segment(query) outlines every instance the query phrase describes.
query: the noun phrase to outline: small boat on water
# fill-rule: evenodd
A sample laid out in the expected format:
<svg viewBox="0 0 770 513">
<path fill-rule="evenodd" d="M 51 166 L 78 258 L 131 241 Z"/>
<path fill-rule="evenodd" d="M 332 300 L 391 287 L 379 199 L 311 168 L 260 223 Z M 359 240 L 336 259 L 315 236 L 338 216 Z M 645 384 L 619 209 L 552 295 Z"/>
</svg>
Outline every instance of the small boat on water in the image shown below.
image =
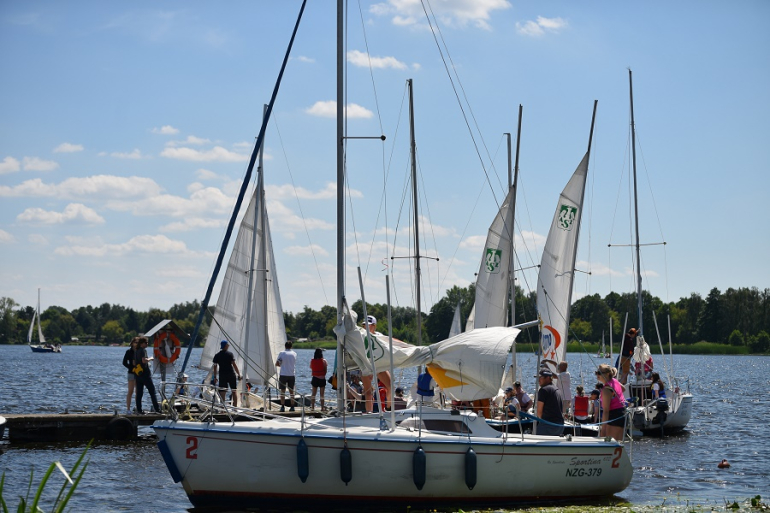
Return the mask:
<svg viewBox="0 0 770 513">
<path fill-rule="evenodd" d="M 645 329 L 643 325 L 643 297 L 640 248 L 637 183 L 636 176 L 636 129 L 634 119 L 632 73 L 629 68 L 630 113 L 631 119 L 630 123 L 632 152 L 635 234 L 635 269 L 637 305 L 639 324 L 633 356 L 631 361 L 634 371 L 629 379 L 630 396 L 637 399 L 637 404 L 632 407 L 633 423 L 634 428 L 647 435 L 664 435 L 678 432 L 686 427 L 691 417 L 693 397 L 689 390 L 685 390 L 673 373 L 673 355 L 671 355 L 671 365 L 667 366 L 659 330 L 658 337 L 666 379 L 663 387 L 665 397 L 653 398 L 651 374 L 653 362 L 649 346 L 645 340 Z M 671 338 L 669 322 L 669 343 Z M 657 332 L 657 319 L 655 325 Z"/>
<path fill-rule="evenodd" d="M 40 289 L 38 289 L 38 299 L 37 306 L 32 319 L 28 333 L 27 339 L 29 347 L 33 352 L 44 353 L 61 353 L 61 344 L 55 344 L 47 343 L 42 330 L 40 310 Z M 38 340 L 38 344 L 33 344 L 33 336 L 35 332 L 35 326 L 37 326 Z"/>
</svg>

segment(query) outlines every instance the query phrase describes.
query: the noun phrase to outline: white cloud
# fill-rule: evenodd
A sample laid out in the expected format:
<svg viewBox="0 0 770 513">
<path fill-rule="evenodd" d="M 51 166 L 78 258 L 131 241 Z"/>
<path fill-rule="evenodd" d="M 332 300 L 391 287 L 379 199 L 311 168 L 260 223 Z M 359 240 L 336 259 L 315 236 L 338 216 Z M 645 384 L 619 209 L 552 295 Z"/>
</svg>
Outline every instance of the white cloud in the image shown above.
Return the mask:
<svg viewBox="0 0 770 513">
<path fill-rule="evenodd" d="M 31 244 L 43 246 L 48 245 L 48 241 L 43 235 L 39 234 L 30 234 L 27 238 L 28 242 L 32 243 Z"/>
<path fill-rule="evenodd" d="M 183 141 L 170 141 L 166 143 L 166 146 L 172 147 L 182 145 L 198 145 L 209 144 L 212 142 L 208 139 L 202 138 L 190 135 Z"/>
<path fill-rule="evenodd" d="M 153 272 L 156 276 L 174 278 L 196 278 L 205 277 L 201 270 L 195 267 L 187 266 L 175 266 L 171 267 L 157 269 Z"/>
<path fill-rule="evenodd" d="M 188 198 L 164 194 L 148 196 L 129 201 L 112 201 L 107 203 L 107 207 L 117 211 L 128 211 L 137 216 L 147 216 L 164 215 L 175 218 L 198 217 L 205 213 L 224 214 L 232 212 L 234 202 L 234 198 L 225 194 L 219 188 L 207 187 L 192 192 Z"/>
<path fill-rule="evenodd" d="M 283 252 L 287 254 L 304 256 L 307 255 L 323 256 L 327 256 L 330 254 L 324 248 L 316 244 L 312 244 L 307 246 L 291 246 L 284 248 Z"/>
<path fill-rule="evenodd" d="M 593 263 L 585 261 L 577 261 L 576 264 L 576 268 L 584 270 L 590 269 L 591 274 L 595 276 L 606 276 L 621 277 L 627 275 L 626 273 L 614 270 L 602 263 Z"/>
<path fill-rule="evenodd" d="M 59 164 L 54 161 L 48 161 L 41 159 L 37 157 L 24 157 L 22 164 L 24 170 L 27 171 L 44 171 L 42 172 L 52 171 L 58 168 Z"/>
<path fill-rule="evenodd" d="M 478 235 L 473 236 L 469 236 L 460 242 L 459 247 L 463 249 L 466 249 L 474 251 L 481 251 L 484 247 L 486 240 L 486 236 Z"/>
<path fill-rule="evenodd" d="M 485 30 L 490 30 L 489 20 L 493 11 L 507 9 L 511 7 L 509 0 L 452 0 L 441 2 L 433 2 L 432 11 L 442 24 L 449 26 L 458 26 L 462 27 L 470 24 Z M 393 24 L 401 26 L 408 26 L 420 24 L 425 25 L 423 21 L 425 16 L 422 4 L 419 0 L 387 0 L 387 2 L 375 4 L 370 7 L 370 12 L 375 15 L 382 16 L 392 16 L 391 20 Z"/>
<path fill-rule="evenodd" d="M 117 152 L 107 153 L 105 152 L 99 153 L 99 156 L 110 156 L 115 158 L 124 159 L 128 159 L 137 160 L 143 158 L 140 149 L 135 149 L 130 152 Z"/>
<path fill-rule="evenodd" d="M 0 165 L 0 175 L 5 174 L 16 172 L 20 171 L 21 167 L 20 162 L 16 159 L 9 156 L 4 158 Z"/>
<path fill-rule="evenodd" d="M 38 224 L 47 224 L 49 225 L 71 223 L 102 224 L 106 221 L 92 209 L 82 204 L 68 204 L 62 212 L 48 211 L 38 208 L 28 208 L 17 216 L 17 221 Z"/>
<path fill-rule="evenodd" d="M 273 228 L 273 233 L 278 233 L 279 231 L 298 232 L 303 232 L 306 230 L 334 230 L 336 225 L 320 219 L 308 218 L 303 219 L 297 215 L 289 208 L 277 201 L 268 201 L 267 206 L 271 221 L 271 228 Z"/>
<path fill-rule="evenodd" d="M 212 171 L 203 168 L 199 168 L 195 173 L 196 177 L 200 180 L 214 180 L 220 178 L 217 174 Z"/>
<path fill-rule="evenodd" d="M 179 232 L 186 232 L 208 228 L 221 228 L 225 226 L 225 220 L 221 219 L 187 218 L 179 222 L 170 223 L 160 227 L 159 231 L 164 233 Z"/>
<path fill-rule="evenodd" d="M 121 244 L 83 245 L 60 246 L 54 250 L 55 254 L 63 256 L 89 256 L 100 257 L 108 255 L 113 256 L 122 256 L 135 253 L 156 254 L 183 254 L 188 251 L 184 242 L 170 239 L 163 235 L 142 235 L 133 238 L 126 242 Z"/>
<path fill-rule="evenodd" d="M 54 149 L 54 153 L 70 153 L 79 152 L 84 150 L 83 146 L 78 144 L 62 143 Z"/>
<path fill-rule="evenodd" d="M 329 101 L 318 101 L 311 107 L 306 109 L 306 113 L 315 116 L 322 117 L 335 118 L 337 105 L 335 100 Z M 361 118 L 367 119 L 373 117 L 373 113 L 367 109 L 356 104 L 351 103 L 346 106 L 346 114 L 348 119 Z"/>
<path fill-rule="evenodd" d="M 299 55 L 301 56 L 293 57 L 292 58 L 292 59 L 297 60 L 301 62 L 308 63 L 314 63 L 315 61 L 315 59 L 309 57 L 303 56 Z"/>
<path fill-rule="evenodd" d="M 387 68 L 401 69 L 399 70 L 407 69 L 407 65 L 399 61 L 394 57 L 374 57 L 367 54 L 367 53 L 356 50 L 352 50 L 347 52 L 347 60 L 356 66 L 363 67 L 370 67 L 378 69 Z"/>
<path fill-rule="evenodd" d="M 535 21 L 530 20 L 523 23 L 517 22 L 516 25 L 516 29 L 519 34 L 532 37 L 540 37 L 546 34 L 546 32 L 556 33 L 568 25 L 566 21 L 561 18 L 545 18 L 539 15 Z"/>
<path fill-rule="evenodd" d="M 221 162 L 242 162 L 248 160 L 248 155 L 232 152 L 220 146 L 216 146 L 208 151 L 200 151 L 195 149 L 183 147 L 179 148 L 166 148 L 161 152 L 161 156 L 168 158 L 189 161 L 212 162 L 212 161 Z"/>
<path fill-rule="evenodd" d="M 179 131 L 179 130 L 169 125 L 165 125 L 160 128 L 156 128 L 158 127 L 151 129 L 152 133 L 164 135 L 174 135 L 180 132 Z"/>
<path fill-rule="evenodd" d="M 337 195 L 336 183 L 329 182 L 325 188 L 317 191 L 310 191 L 301 187 L 295 187 L 291 184 L 287 184 L 279 186 L 273 185 L 268 185 L 265 187 L 267 197 L 275 200 L 286 199 L 291 199 L 298 197 L 301 199 L 336 199 Z M 360 198 L 364 196 L 361 192 L 352 188 L 349 192 L 351 197 L 356 198 Z"/>
<path fill-rule="evenodd" d="M 139 198 L 158 195 L 160 191 L 159 185 L 150 178 L 138 177 L 123 177 L 108 175 L 96 175 L 91 177 L 77 178 L 69 178 L 58 184 L 46 184 L 41 179 L 28 180 L 14 187 L 0 186 L 0 197 L 55 197 L 59 199 L 80 199 L 84 198 L 101 200 Z"/>
<path fill-rule="evenodd" d="M 4 244 L 11 243 L 15 242 L 15 238 L 10 233 L 5 231 L 5 230 L 0 229 L 0 244 Z"/>
</svg>

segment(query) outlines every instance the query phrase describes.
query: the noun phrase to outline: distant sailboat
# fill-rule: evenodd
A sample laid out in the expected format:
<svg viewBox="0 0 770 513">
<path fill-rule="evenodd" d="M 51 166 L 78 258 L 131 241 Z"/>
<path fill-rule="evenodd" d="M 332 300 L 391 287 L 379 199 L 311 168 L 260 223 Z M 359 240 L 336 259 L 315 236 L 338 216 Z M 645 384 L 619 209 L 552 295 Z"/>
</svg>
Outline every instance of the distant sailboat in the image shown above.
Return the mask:
<svg viewBox="0 0 770 513">
<path fill-rule="evenodd" d="M 38 289 L 38 299 L 37 306 L 30 324 L 27 338 L 28 344 L 33 352 L 50 353 L 61 352 L 61 346 L 58 344 L 54 345 L 46 342 L 42 329 L 40 311 L 40 289 Z M 32 344 L 35 325 L 37 325 L 38 340 L 38 344 Z"/>
<path fill-rule="evenodd" d="M 462 332 L 461 319 L 461 307 L 460 303 L 458 303 L 455 310 L 451 327 L 450 328 L 449 333 L 447 338 L 450 338 L 459 334 Z"/>
</svg>

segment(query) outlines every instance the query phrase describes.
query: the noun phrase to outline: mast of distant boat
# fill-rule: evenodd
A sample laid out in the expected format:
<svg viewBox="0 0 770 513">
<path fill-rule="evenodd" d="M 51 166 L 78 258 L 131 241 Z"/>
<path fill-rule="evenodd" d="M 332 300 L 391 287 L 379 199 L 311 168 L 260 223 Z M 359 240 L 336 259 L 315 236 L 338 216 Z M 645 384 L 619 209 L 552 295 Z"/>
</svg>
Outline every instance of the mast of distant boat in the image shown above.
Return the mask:
<svg viewBox="0 0 770 513">
<path fill-rule="evenodd" d="M 634 205 L 635 227 L 635 239 L 637 286 L 638 330 L 644 336 L 643 325 L 643 317 L 642 278 L 640 260 L 640 247 L 639 224 L 638 205 L 637 182 L 636 148 L 635 141 L 635 131 L 634 112 L 633 95 L 632 72 L 629 68 L 630 113 L 631 119 L 632 153 L 633 177 Z"/>
</svg>

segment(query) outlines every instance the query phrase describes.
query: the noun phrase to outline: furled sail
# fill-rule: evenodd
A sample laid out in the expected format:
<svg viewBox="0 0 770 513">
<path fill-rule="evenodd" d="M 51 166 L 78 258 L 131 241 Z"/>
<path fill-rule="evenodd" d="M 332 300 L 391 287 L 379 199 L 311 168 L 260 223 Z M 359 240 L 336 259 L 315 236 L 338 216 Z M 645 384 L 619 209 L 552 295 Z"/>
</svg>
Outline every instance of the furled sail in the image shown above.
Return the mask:
<svg viewBox="0 0 770 513">
<path fill-rule="evenodd" d="M 569 321 L 569 313 L 574 275 L 574 268 L 587 172 L 589 152 L 584 157 L 561 194 L 557 206 L 542 255 L 537 286 L 537 309 L 543 324 L 541 334 L 541 351 L 544 359 L 551 360 L 557 364 L 565 360 Z"/>
<path fill-rule="evenodd" d="M 277 356 L 284 347 L 286 336 L 278 282 L 267 213 L 260 204 L 264 199 L 259 197 L 258 187 L 252 196 L 240 226 L 223 281 L 222 286 L 200 363 L 202 368 L 209 368 L 222 340 L 228 340 L 236 358 L 236 362 L 245 379 L 264 385 L 272 381 L 275 387 L 276 371 L 274 364 Z M 249 297 L 249 279 L 252 272 L 254 276 L 250 302 Z M 261 243 L 265 245 L 264 251 L 260 250 Z M 262 223 L 263 212 L 266 218 Z"/>
<path fill-rule="evenodd" d="M 477 276 L 475 293 L 473 328 L 481 328 L 505 326 L 508 312 L 508 295 L 510 287 L 510 272 L 513 225 L 514 189 L 510 188 L 506 197 L 489 229 L 481 264 Z"/>
<path fill-rule="evenodd" d="M 428 346 L 416 346 L 393 339 L 393 368 L 403 368 L 427 365 L 434 379 L 446 394 L 454 400 L 467 401 L 489 398 L 497 393 L 505 368 L 507 356 L 519 332 L 517 328 L 495 327 L 472 330 Z M 360 368 L 365 375 L 373 374 L 368 344 L 364 339 L 364 330 L 355 325 L 355 316 L 345 315 L 344 330 L 346 365 L 349 369 Z M 373 359 L 378 373 L 389 367 L 389 338 L 377 333 L 374 337 L 366 337 L 367 341 L 373 338 Z"/>
</svg>

